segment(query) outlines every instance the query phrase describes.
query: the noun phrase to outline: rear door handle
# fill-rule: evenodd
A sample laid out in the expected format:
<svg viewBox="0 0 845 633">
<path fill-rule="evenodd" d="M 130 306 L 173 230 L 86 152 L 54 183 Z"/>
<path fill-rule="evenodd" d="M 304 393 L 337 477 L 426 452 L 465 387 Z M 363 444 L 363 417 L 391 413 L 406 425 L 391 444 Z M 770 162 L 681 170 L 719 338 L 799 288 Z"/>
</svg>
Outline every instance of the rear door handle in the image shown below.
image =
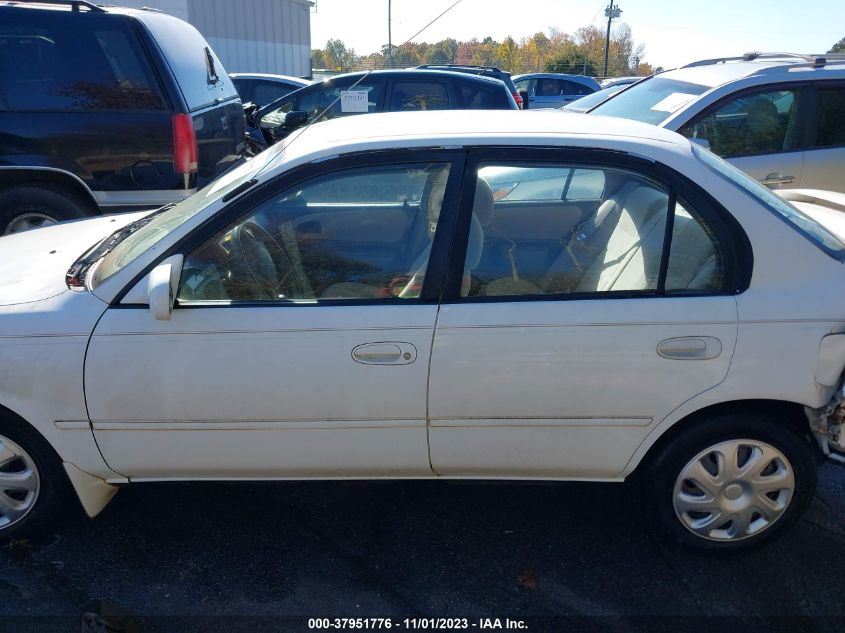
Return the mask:
<svg viewBox="0 0 845 633">
<path fill-rule="evenodd" d="M 673 338 L 662 341 L 657 347 L 657 353 L 664 358 L 676 360 L 707 360 L 715 358 L 721 354 L 722 348 L 721 341 L 717 338 L 705 336 L 696 336 L 694 337 L 685 337 Z"/>
<path fill-rule="evenodd" d="M 395 365 L 400 365 L 409 364 L 415 361 L 417 356 L 417 350 L 413 344 L 401 342 L 376 342 L 359 345 L 352 350 L 352 357 L 356 362 L 364 364 Z"/>
<path fill-rule="evenodd" d="M 785 176 L 781 174 L 777 173 L 770 173 L 763 179 L 760 182 L 765 185 L 786 184 L 790 184 L 795 181 L 795 177 L 789 175 Z"/>
</svg>

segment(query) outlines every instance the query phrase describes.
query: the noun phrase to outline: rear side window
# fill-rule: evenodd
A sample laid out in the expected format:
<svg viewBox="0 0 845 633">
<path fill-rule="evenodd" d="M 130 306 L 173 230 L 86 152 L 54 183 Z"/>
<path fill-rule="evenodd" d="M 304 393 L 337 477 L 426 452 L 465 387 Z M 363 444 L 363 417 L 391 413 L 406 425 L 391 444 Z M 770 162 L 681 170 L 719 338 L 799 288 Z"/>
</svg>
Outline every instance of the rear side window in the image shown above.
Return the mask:
<svg viewBox="0 0 845 633">
<path fill-rule="evenodd" d="M 389 110 L 394 111 L 435 110 L 450 109 L 450 102 L 447 87 L 444 82 L 395 80 Z"/>
<path fill-rule="evenodd" d="M 574 81 L 570 81 L 566 80 L 565 83 L 565 95 L 586 95 L 591 94 L 595 91 L 588 86 Z"/>
<path fill-rule="evenodd" d="M 470 109 L 508 109 L 509 103 L 502 90 L 475 83 L 462 83 L 460 88 L 464 101 L 466 107 Z"/>
<path fill-rule="evenodd" d="M 819 96 L 816 141 L 815 145 L 819 147 L 845 146 L 845 85 L 833 88 L 823 88 L 818 91 Z"/>
<path fill-rule="evenodd" d="M 192 112 L 215 104 L 218 99 L 225 100 L 238 98 L 238 93 L 220 61 L 204 38 L 193 26 L 176 18 L 152 13 L 144 14 L 143 23 L 150 31 L 175 77 L 189 109 Z"/>
<path fill-rule="evenodd" d="M 39 11 L 30 12 L 13 9 L 0 12 L 0 98 L 6 108 L 13 110 L 43 111 L 94 110 L 158 110 L 166 107 L 149 64 L 127 20 L 114 16 Z"/>
</svg>

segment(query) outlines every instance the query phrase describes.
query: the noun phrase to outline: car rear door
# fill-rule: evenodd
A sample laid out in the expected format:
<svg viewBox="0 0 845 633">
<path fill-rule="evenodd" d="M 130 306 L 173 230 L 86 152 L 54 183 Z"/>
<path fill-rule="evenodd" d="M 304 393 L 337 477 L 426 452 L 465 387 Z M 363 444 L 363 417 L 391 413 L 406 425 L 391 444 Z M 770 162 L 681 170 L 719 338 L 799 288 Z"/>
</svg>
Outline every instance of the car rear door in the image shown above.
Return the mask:
<svg viewBox="0 0 845 633">
<path fill-rule="evenodd" d="M 818 189 L 845 192 L 845 180 L 842 176 L 842 167 L 845 163 L 845 82 L 819 82 L 814 86 L 809 107 L 807 108 L 808 134 L 804 152 L 804 168 L 801 188 Z"/>
<path fill-rule="evenodd" d="M 426 426 L 429 356 L 438 307 L 436 298 L 454 213 L 450 206 L 457 196 L 463 165 L 462 153 L 402 151 L 324 161 L 248 195 L 186 242 L 179 252 L 184 257 L 175 307 L 169 320 L 156 320 L 148 308 L 130 298 L 106 311 L 93 334 L 86 359 L 85 376 L 89 413 L 98 444 L 109 466 L 124 475 L 140 478 L 396 477 L 430 475 Z"/>
<path fill-rule="evenodd" d="M 467 248 L 455 248 L 432 351 L 429 399 L 431 464 L 436 473 L 449 476 L 613 478 L 617 477 L 647 433 L 680 403 L 721 383 L 728 370 L 737 333 L 735 243 L 722 210 L 701 191 L 667 171 L 642 160 L 589 151 L 560 150 L 534 151 L 507 148 L 479 151 L 470 164 L 455 242 Z M 495 201 L 493 179 L 509 168 L 527 181 L 532 171 L 550 182 L 556 169 L 562 186 L 573 170 L 603 179 L 601 205 L 584 208 L 586 219 L 567 229 L 573 205 L 553 204 L 544 214 L 529 206 L 511 208 Z"/>
</svg>

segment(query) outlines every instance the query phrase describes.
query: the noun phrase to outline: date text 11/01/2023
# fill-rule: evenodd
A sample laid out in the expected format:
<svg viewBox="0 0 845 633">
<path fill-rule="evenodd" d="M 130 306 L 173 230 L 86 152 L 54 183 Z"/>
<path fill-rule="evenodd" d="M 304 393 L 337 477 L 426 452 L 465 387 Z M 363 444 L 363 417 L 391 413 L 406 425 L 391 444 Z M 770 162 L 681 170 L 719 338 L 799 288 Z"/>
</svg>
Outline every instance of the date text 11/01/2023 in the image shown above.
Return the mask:
<svg viewBox="0 0 845 633">
<path fill-rule="evenodd" d="M 522 620 L 503 618 L 407 618 L 403 619 L 381 618 L 308 618 L 308 630 L 335 630 L 339 629 L 354 630 L 459 630 L 528 630 L 527 623 Z"/>
</svg>

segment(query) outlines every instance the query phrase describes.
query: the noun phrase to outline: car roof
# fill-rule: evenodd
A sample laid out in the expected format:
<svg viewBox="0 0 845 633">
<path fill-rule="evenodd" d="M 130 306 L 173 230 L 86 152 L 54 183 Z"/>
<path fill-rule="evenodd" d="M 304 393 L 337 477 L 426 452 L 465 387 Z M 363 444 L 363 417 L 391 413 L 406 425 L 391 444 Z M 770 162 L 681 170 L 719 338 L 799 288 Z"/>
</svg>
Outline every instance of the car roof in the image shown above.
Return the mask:
<svg viewBox="0 0 845 633">
<path fill-rule="evenodd" d="M 592 86 L 599 84 L 594 78 L 583 75 L 579 75 L 563 73 L 526 73 L 524 74 L 513 76 L 514 81 L 537 78 L 564 79 L 570 80 L 587 85 Z"/>
<path fill-rule="evenodd" d="M 321 82 L 316 82 L 312 85 L 328 82 L 338 79 L 347 78 L 359 78 L 365 75 L 374 76 L 395 77 L 409 76 L 422 78 L 425 77 L 438 76 L 455 78 L 457 76 L 464 80 L 484 82 L 490 84 L 497 85 L 503 83 L 494 77 L 464 73 L 447 70 L 431 69 L 391 69 L 389 70 L 383 70 L 361 71 L 337 75 L 327 78 Z"/>
<path fill-rule="evenodd" d="M 788 77 L 796 79 L 808 79 L 807 74 L 812 74 L 821 77 L 828 75 L 845 78 L 845 60 L 833 58 L 827 64 L 816 66 L 801 56 L 776 58 L 767 57 L 747 61 L 728 58 L 721 60 L 705 60 L 661 73 L 655 77 L 668 78 L 714 88 L 741 79 L 754 76 L 769 76 L 775 81 Z"/>
<path fill-rule="evenodd" d="M 358 117 L 341 117 L 308 126 L 267 150 L 283 156 L 285 163 L 313 160 L 343 153 L 376 149 L 400 149 L 412 147 L 445 147 L 469 145 L 523 145 L 528 147 L 572 145 L 603 147 L 609 149 L 660 147 L 689 148 L 689 141 L 673 132 L 647 124 L 625 119 L 561 112 L 557 110 L 537 111 L 499 110 L 444 110 L 430 111 L 376 113 Z"/>
</svg>

